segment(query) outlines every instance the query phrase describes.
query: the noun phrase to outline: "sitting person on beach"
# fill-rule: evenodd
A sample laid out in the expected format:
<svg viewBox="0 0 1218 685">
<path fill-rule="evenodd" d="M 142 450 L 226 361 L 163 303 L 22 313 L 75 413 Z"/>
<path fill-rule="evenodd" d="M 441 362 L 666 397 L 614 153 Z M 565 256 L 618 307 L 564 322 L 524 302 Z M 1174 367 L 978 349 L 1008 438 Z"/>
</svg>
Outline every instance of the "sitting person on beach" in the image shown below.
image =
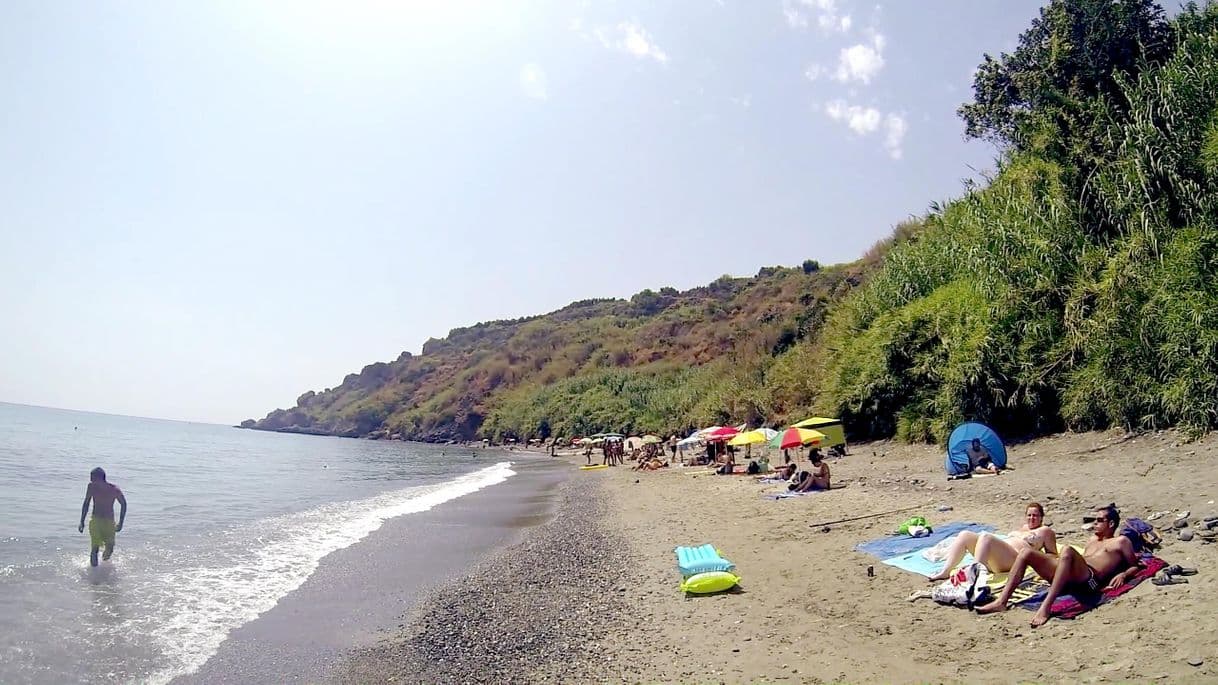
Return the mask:
<svg viewBox="0 0 1218 685">
<path fill-rule="evenodd" d="M 1058 555 L 1055 531 L 1043 524 L 1044 514 L 1043 507 L 1034 501 L 1025 507 L 1025 522 L 1023 526 L 1011 532 L 1005 540 L 986 532 L 963 531 L 956 536 L 948 551 L 942 570 L 928 579 L 932 582 L 942 581 L 948 578 L 967 552 L 992 572 L 999 573 L 1010 571 L 1018 555 L 1025 549 L 1038 550 L 1051 555 Z"/>
<path fill-rule="evenodd" d="M 1050 619 L 1049 612 L 1055 600 L 1062 594 L 1067 593 L 1085 598 L 1094 597 L 1106 589 L 1115 589 L 1137 574 L 1142 567 L 1127 536 L 1117 534 L 1121 515 L 1114 504 L 1096 509 L 1094 517 L 1094 533 L 1081 554 L 1071 547 L 1064 548 L 1060 557 L 1027 548 L 1020 552 L 1011 568 L 1010 576 L 999 597 L 988 604 L 976 608 L 977 613 L 989 613 L 1005 611 L 1013 591 L 1021 583 L 1025 569 L 1030 565 L 1035 573 L 1052 584 L 1031 622 L 1033 629 L 1042 625 Z"/>
<path fill-rule="evenodd" d="M 735 466 L 734 455 L 730 450 L 725 453 L 725 459 L 719 469 L 715 472 L 720 475 L 731 475 L 734 471 Z"/>
<path fill-rule="evenodd" d="M 830 490 L 830 470 L 828 466 L 823 460 L 819 450 L 815 449 L 809 455 L 811 462 L 811 470 L 800 473 L 800 480 L 793 489 L 796 492 L 808 492 L 816 490 Z"/>
<path fill-rule="evenodd" d="M 981 473 L 987 473 L 998 475 L 1002 472 L 993 462 L 988 450 L 982 445 L 979 439 L 974 438 L 969 446 L 966 450 L 970 463 L 970 472 Z"/>
<path fill-rule="evenodd" d="M 789 481 L 794 475 L 796 471 L 796 466 L 793 462 L 779 467 L 770 474 L 759 477 L 757 481 Z"/>
</svg>

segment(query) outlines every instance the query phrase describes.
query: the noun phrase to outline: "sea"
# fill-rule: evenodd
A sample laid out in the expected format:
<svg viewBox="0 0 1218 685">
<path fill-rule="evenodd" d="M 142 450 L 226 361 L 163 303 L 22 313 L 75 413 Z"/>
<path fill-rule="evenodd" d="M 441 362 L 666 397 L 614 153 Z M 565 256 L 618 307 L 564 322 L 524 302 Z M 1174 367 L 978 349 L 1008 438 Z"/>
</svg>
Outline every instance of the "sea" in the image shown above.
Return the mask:
<svg viewBox="0 0 1218 685">
<path fill-rule="evenodd" d="M 392 519 L 411 516 L 506 481 L 516 473 L 502 454 L 474 448 L 270 433 L 217 425 L 125 417 L 0 403 L 0 683 L 166 682 L 199 669 L 231 632 L 266 612 L 309 578 L 327 555 L 356 543 Z M 129 501 L 127 517 L 112 559 L 92 569 L 88 560 L 89 536 L 77 530 L 90 470 L 100 465 Z"/>
</svg>

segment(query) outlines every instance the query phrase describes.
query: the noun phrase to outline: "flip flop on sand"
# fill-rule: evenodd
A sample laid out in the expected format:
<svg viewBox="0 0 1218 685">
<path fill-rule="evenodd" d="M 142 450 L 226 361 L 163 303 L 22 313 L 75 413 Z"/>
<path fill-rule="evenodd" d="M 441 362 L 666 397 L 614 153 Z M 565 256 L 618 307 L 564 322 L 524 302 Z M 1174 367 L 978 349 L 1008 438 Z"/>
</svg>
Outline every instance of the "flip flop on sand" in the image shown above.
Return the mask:
<svg viewBox="0 0 1218 685">
<path fill-rule="evenodd" d="M 1172 576 L 1190 576 L 1195 575 L 1199 572 L 1196 568 L 1184 567 L 1177 565 L 1172 565 L 1162 569 L 1162 573 Z"/>
<path fill-rule="evenodd" d="M 1152 578 L 1152 583 L 1157 586 L 1161 586 L 1177 584 L 1186 584 L 1188 583 L 1187 579 L 1174 577 L 1165 573 L 1164 571 L 1161 571 Z"/>
</svg>

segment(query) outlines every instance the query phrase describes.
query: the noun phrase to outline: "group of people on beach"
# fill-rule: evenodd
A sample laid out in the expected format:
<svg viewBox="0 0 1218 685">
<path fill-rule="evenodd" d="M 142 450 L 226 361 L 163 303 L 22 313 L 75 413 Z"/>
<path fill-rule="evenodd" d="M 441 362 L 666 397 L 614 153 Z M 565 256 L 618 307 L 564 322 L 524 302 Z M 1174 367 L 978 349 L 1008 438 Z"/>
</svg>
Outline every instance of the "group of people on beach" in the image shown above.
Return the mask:
<svg viewBox="0 0 1218 685">
<path fill-rule="evenodd" d="M 824 456 L 820 448 L 814 447 L 809 450 L 807 457 L 810 465 L 807 469 L 800 470 L 796 462 L 792 460 L 788 450 L 784 450 L 784 464 L 768 473 L 768 464 L 762 462 L 759 469 L 763 475 L 759 475 L 759 480 L 770 483 L 779 482 L 786 483 L 788 490 L 794 492 L 809 492 L 819 490 L 829 490 L 831 486 L 831 471 L 829 465 L 824 460 Z"/>
<path fill-rule="evenodd" d="M 1070 546 L 1059 548 L 1055 531 L 1044 522 L 1044 508 L 1034 501 L 1025 508 L 1023 525 L 1003 537 L 984 532 L 965 531 L 958 534 L 949 548 L 941 571 L 928 579 L 937 583 L 948 578 L 967 552 L 992 572 L 1010 574 L 998 597 L 986 604 L 976 607 L 976 612 L 984 614 L 1005 611 L 1014 591 L 1022 582 L 1028 568 L 1051 585 L 1030 625 L 1037 627 L 1048 621 L 1053 603 L 1062 593 L 1086 597 L 1094 596 L 1106 589 L 1119 587 L 1143 569 L 1129 536 L 1120 534 L 1120 513 L 1114 503 L 1099 507 L 1084 520 L 1093 526 L 1093 534 L 1081 552 Z"/>
</svg>

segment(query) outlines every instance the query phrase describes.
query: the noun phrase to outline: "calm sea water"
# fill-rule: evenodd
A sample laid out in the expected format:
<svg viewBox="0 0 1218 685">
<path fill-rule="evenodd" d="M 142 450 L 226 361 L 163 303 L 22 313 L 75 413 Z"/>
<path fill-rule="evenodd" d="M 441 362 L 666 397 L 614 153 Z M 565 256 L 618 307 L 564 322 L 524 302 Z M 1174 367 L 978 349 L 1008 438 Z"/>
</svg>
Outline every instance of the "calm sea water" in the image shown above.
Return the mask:
<svg viewBox="0 0 1218 685">
<path fill-rule="evenodd" d="M 355 543 L 392 517 L 407 516 L 500 482 L 513 475 L 510 465 L 487 453 L 462 448 L 265 433 L 223 427 L 0 404 L 0 683 L 66 683 L 98 680 L 160 683 L 200 667 L 234 628 L 254 618 L 304 582 L 328 553 Z M 93 466 L 102 466 L 128 499 L 128 516 L 111 562 L 92 570 L 88 563 L 89 535 L 76 532 L 88 475 Z"/>
</svg>

